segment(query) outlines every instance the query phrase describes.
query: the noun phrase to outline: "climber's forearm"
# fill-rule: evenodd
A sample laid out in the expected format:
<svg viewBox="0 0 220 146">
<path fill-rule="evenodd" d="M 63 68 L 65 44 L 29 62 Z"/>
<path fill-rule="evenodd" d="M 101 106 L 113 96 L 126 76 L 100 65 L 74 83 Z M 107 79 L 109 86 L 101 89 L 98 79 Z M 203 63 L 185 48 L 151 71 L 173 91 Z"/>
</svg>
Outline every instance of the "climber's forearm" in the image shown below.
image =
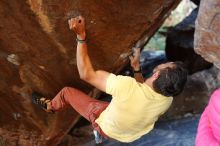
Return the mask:
<svg viewBox="0 0 220 146">
<path fill-rule="evenodd" d="M 76 55 L 77 61 L 77 66 L 79 73 L 81 79 L 86 80 L 92 76 L 95 72 L 90 60 L 89 56 L 88 55 L 87 45 L 85 41 L 83 42 L 78 41 L 77 44 L 77 57 Z M 80 40 L 85 40 L 85 35 L 77 35 L 77 38 Z"/>
<path fill-rule="evenodd" d="M 85 39 L 86 39 L 85 26 L 85 20 L 82 16 L 78 16 L 74 18 L 70 18 L 72 19 L 68 20 L 69 26 L 69 28 L 75 32 L 77 36 L 77 51 L 76 55 L 77 61 L 77 67 L 79 72 L 80 78 L 99 89 L 102 91 L 106 91 L 106 87 L 107 79 L 110 74 L 110 73 L 107 72 L 102 70 L 95 71 L 91 63 L 90 58 L 88 55 L 87 45 Z"/>
</svg>

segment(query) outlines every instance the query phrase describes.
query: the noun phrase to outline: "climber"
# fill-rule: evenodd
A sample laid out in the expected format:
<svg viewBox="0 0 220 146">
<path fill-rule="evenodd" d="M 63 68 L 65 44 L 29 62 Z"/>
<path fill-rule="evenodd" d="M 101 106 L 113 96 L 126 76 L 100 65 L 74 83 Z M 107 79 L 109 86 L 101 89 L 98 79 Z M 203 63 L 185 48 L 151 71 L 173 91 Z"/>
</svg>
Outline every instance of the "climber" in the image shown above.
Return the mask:
<svg viewBox="0 0 220 146">
<path fill-rule="evenodd" d="M 94 130 L 95 139 L 98 144 L 102 141 L 102 137 L 115 139 L 122 142 L 131 142 L 139 138 L 143 135 L 150 132 L 153 128 L 154 124 L 163 113 L 168 109 L 171 104 L 173 99 L 172 96 L 179 94 L 182 90 L 187 79 L 187 72 L 182 63 L 180 62 L 170 62 L 159 65 L 153 70 L 152 76 L 144 80 L 141 74 L 139 61 L 140 57 L 140 49 L 136 49 L 130 59 L 131 65 L 134 69 L 135 79 L 127 76 L 117 75 L 101 70 L 95 70 L 92 65 L 88 53 L 86 39 L 85 20 L 82 16 L 78 16 L 69 20 L 68 21 L 70 30 L 71 30 L 76 34 L 77 48 L 76 55 L 78 71 L 81 79 L 94 86 L 102 91 L 112 95 L 112 100 L 110 103 L 93 99 L 82 92 L 74 88 L 68 87 L 63 88 L 52 100 L 39 96 L 33 96 L 34 102 L 42 107 L 46 112 L 58 111 L 68 105 L 72 106 L 78 113 L 91 122 Z"/>
<path fill-rule="evenodd" d="M 195 144 L 197 146 L 220 146 L 220 88 L 213 93 L 209 101 L 209 102 L 201 116 L 198 127 L 197 132 Z"/>
</svg>

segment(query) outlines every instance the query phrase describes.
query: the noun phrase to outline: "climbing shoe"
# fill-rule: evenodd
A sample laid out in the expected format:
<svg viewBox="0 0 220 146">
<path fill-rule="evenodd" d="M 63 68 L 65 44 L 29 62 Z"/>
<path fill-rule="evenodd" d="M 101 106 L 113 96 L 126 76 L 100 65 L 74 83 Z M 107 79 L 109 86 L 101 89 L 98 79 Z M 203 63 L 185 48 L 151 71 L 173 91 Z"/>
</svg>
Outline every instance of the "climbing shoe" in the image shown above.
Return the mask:
<svg viewBox="0 0 220 146">
<path fill-rule="evenodd" d="M 39 106 L 44 110 L 48 112 L 47 107 L 47 103 L 51 101 L 48 99 L 47 99 L 40 94 L 36 92 L 33 92 L 32 95 L 32 99 L 33 103 L 34 103 Z"/>
</svg>

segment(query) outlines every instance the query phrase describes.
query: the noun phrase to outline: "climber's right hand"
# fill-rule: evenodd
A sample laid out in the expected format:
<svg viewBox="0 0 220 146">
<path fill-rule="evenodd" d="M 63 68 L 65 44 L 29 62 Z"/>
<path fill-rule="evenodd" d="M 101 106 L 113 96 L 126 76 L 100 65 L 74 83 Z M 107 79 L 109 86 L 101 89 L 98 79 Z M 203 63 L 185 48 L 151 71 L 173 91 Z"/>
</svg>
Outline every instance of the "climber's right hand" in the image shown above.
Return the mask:
<svg viewBox="0 0 220 146">
<path fill-rule="evenodd" d="M 85 19 L 81 16 L 77 16 L 77 17 L 69 19 L 68 21 L 69 27 L 69 29 L 74 31 L 76 34 L 78 39 L 80 40 L 84 40 L 86 39 L 85 24 Z"/>
<path fill-rule="evenodd" d="M 133 69 L 133 70 L 138 71 L 140 70 L 140 62 L 139 64 L 140 60 L 140 48 L 134 48 L 133 50 L 133 54 L 129 56 L 130 62 L 130 64 Z"/>
</svg>

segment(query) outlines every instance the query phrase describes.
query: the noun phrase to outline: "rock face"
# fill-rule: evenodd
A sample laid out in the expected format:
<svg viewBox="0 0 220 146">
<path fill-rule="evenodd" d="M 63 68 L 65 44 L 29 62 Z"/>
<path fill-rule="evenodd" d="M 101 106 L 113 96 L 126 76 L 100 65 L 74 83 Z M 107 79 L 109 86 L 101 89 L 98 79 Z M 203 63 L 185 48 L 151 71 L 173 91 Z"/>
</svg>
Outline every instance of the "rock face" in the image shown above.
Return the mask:
<svg viewBox="0 0 220 146">
<path fill-rule="evenodd" d="M 32 103 L 30 98 L 31 92 L 35 91 L 39 92 L 48 97 L 53 97 L 61 89 L 65 86 L 77 87 L 88 94 L 93 88 L 79 79 L 76 63 L 75 54 L 76 49 L 75 36 L 69 31 L 66 19 L 66 14 L 73 10 L 73 14 L 79 11 L 86 18 L 87 26 L 89 53 L 95 68 L 101 68 L 109 71 L 118 72 L 127 62 L 126 55 L 135 42 L 140 39 L 137 45 L 142 46 L 146 43 L 149 37 L 156 31 L 168 14 L 179 2 L 179 0 L 170 0 L 166 1 L 162 0 L 116 1 L 118 0 L 98 1 L 62 0 L 62 2 L 57 0 L 31 0 L 15 1 L 1 0 L 0 3 L 0 97 L 0 143 L 11 145 L 24 145 L 33 146 L 56 145 L 77 120 L 79 116 L 72 109 L 68 108 L 58 114 L 50 115 L 41 110 Z"/>
<path fill-rule="evenodd" d="M 214 63 L 219 69 L 220 67 L 220 29 L 219 25 L 220 21 L 220 9 L 219 4 L 220 6 L 220 1 L 218 0 L 211 0 L 207 3 L 205 0 L 201 0 L 198 16 L 196 23 L 195 36 L 194 44 L 195 48 L 195 51 L 208 61 Z"/>
<path fill-rule="evenodd" d="M 184 62 L 186 65 L 188 69 L 190 74 L 194 73 L 201 70 L 206 69 L 212 66 L 212 64 L 206 61 L 199 55 L 195 53 L 194 48 L 194 44 L 193 46 L 195 27 L 195 21 L 197 17 L 198 9 L 199 8 L 195 8 L 191 13 L 190 15 L 186 17 L 183 21 L 178 24 L 173 28 L 168 31 L 168 33 L 166 41 L 166 48 L 165 48 L 167 59 L 171 61 L 175 61 L 179 60 Z"/>
</svg>

